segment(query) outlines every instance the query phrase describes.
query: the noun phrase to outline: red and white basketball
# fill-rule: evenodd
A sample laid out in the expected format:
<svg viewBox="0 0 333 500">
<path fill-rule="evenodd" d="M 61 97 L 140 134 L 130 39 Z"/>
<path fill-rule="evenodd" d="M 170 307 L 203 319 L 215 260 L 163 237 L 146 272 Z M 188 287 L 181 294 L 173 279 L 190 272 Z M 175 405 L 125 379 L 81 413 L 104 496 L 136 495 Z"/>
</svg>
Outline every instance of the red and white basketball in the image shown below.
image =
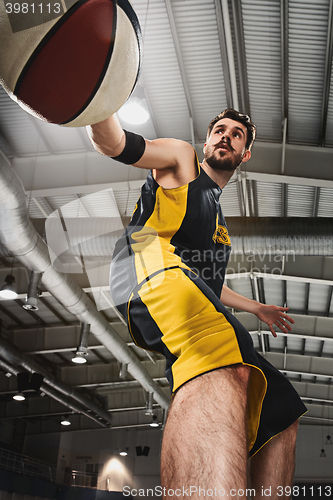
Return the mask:
<svg viewBox="0 0 333 500">
<path fill-rule="evenodd" d="M 25 2 L 0 2 L 0 82 L 12 99 L 18 102 L 20 106 L 33 115 L 45 121 L 66 126 L 80 127 L 102 121 L 118 110 L 132 93 L 138 78 L 141 64 L 141 31 L 137 17 L 128 0 L 53 0 L 48 3 L 29 0 Z"/>
</svg>

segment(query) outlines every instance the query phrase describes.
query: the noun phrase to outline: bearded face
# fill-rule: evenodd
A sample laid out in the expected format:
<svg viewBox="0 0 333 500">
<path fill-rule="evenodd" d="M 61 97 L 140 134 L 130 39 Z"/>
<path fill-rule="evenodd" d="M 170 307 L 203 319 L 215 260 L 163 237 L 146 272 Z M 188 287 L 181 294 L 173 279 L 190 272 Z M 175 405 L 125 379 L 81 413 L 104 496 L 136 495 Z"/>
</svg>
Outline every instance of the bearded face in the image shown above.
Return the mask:
<svg viewBox="0 0 333 500">
<path fill-rule="evenodd" d="M 222 171 L 226 171 L 231 172 L 235 171 L 242 161 L 245 153 L 245 151 L 238 153 L 233 149 L 231 145 L 224 141 L 222 141 L 217 144 L 206 146 L 204 153 L 204 158 L 207 163 L 213 170 Z"/>
</svg>

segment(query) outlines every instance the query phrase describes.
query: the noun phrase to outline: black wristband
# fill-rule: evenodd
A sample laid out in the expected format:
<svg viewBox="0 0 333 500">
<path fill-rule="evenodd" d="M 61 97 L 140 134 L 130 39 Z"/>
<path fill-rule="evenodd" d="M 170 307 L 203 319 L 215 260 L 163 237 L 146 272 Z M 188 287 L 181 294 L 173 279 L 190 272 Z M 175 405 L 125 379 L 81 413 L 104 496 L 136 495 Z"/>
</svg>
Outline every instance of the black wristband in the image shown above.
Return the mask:
<svg viewBox="0 0 333 500">
<path fill-rule="evenodd" d="M 143 155 L 145 150 L 146 145 L 145 140 L 141 135 L 124 130 L 125 135 L 126 139 L 125 146 L 121 154 L 117 156 L 111 158 L 122 163 L 131 165 L 139 161 Z"/>
</svg>

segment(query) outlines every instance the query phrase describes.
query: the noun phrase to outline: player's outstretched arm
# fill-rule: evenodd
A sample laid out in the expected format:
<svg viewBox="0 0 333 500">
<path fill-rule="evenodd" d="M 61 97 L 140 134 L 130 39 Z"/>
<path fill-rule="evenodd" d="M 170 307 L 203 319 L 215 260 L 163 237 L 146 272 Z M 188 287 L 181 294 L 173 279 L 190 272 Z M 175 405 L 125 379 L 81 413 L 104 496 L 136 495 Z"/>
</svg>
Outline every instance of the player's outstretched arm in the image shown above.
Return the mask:
<svg viewBox="0 0 333 500">
<path fill-rule="evenodd" d="M 220 298 L 222 303 L 226 306 L 252 313 L 256 315 L 260 320 L 267 324 L 273 336 L 276 337 L 277 335 L 275 331 L 274 325 L 279 328 L 282 332 L 287 333 L 293 328 L 289 325 L 294 323 L 294 320 L 286 314 L 288 308 L 272 305 L 262 304 L 254 300 L 245 297 L 233 291 L 225 285 L 223 285 L 221 296 Z"/>
<path fill-rule="evenodd" d="M 139 160 L 132 163 L 136 167 L 148 169 L 175 169 L 183 169 L 185 172 L 194 168 L 194 160 L 195 154 L 191 145 L 186 142 L 174 139 L 159 139 L 151 141 L 144 140 L 143 153 Z M 117 157 L 123 153 L 127 140 L 125 133 L 121 126 L 116 114 L 103 121 L 90 126 L 86 127 L 88 135 L 96 151 L 107 156 L 113 157 Z"/>
<path fill-rule="evenodd" d="M 118 156 L 123 150 L 125 146 L 125 135 L 116 114 L 115 114 L 106 119 L 93 125 L 87 126 L 86 129 L 89 137 L 96 151 L 107 156 L 114 157 Z"/>
</svg>

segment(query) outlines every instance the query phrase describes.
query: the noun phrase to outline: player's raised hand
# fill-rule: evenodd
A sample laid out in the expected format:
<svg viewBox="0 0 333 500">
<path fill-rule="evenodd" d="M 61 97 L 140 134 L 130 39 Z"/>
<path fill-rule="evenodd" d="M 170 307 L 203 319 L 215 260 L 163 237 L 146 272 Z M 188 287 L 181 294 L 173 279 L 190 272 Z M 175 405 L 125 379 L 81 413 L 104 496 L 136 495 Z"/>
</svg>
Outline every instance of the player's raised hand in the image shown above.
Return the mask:
<svg viewBox="0 0 333 500">
<path fill-rule="evenodd" d="M 259 319 L 267 324 L 273 336 L 277 337 L 274 326 L 278 328 L 284 333 L 289 333 L 292 329 L 291 324 L 294 324 L 294 320 L 290 316 L 285 313 L 290 308 L 286 307 L 281 307 L 273 305 L 260 304 L 260 306 L 256 314 Z"/>
</svg>

